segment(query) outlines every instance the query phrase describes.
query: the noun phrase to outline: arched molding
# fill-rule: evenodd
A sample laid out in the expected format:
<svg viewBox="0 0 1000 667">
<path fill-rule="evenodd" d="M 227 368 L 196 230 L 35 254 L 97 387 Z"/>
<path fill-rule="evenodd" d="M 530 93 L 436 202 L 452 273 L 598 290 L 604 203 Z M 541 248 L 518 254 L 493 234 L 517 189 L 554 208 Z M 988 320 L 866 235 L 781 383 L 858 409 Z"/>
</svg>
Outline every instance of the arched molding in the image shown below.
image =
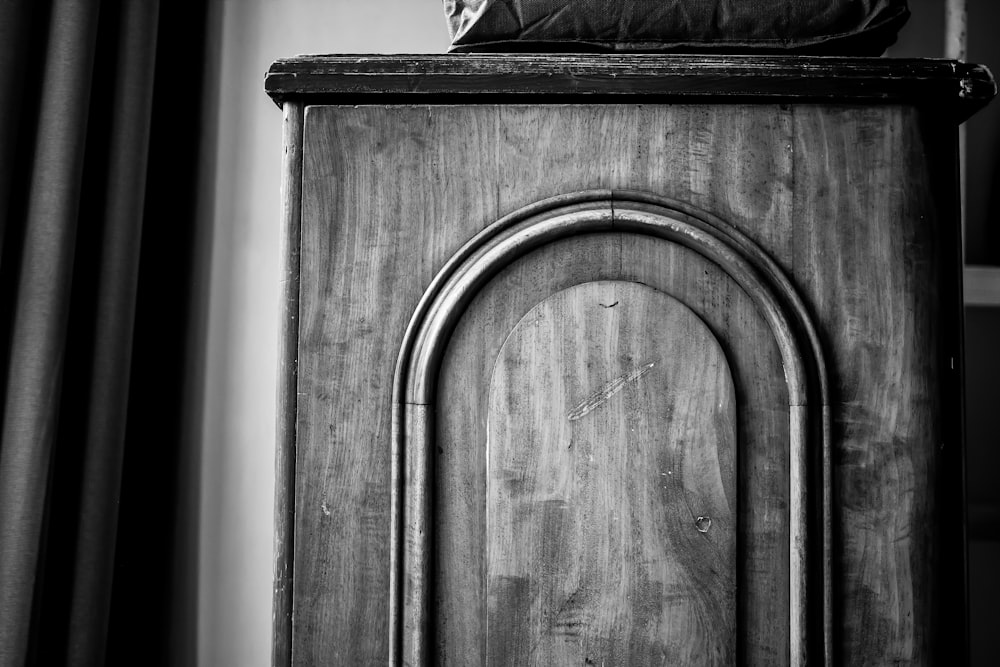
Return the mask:
<svg viewBox="0 0 1000 667">
<path fill-rule="evenodd" d="M 404 334 L 394 380 L 393 403 L 390 598 L 390 664 L 424 665 L 430 640 L 427 634 L 430 590 L 429 559 L 431 547 L 429 468 L 434 439 L 434 408 L 438 370 L 451 333 L 478 292 L 507 265 L 545 245 L 574 235 L 624 232 L 666 240 L 689 249 L 712 261 L 747 292 L 772 331 L 780 352 L 788 390 L 790 449 L 789 478 L 789 589 L 791 665 L 804 665 L 812 645 L 821 642 L 823 661 L 833 665 L 830 636 L 832 623 L 830 558 L 831 520 L 829 389 L 818 335 L 804 304 L 788 278 L 760 246 L 725 221 L 686 204 L 645 193 L 625 191 L 595 190 L 549 198 L 506 216 L 472 238 L 447 262 L 424 293 Z M 818 491 L 823 525 L 810 531 L 810 494 Z M 815 569 L 821 570 L 822 586 L 809 583 L 817 580 Z"/>
</svg>

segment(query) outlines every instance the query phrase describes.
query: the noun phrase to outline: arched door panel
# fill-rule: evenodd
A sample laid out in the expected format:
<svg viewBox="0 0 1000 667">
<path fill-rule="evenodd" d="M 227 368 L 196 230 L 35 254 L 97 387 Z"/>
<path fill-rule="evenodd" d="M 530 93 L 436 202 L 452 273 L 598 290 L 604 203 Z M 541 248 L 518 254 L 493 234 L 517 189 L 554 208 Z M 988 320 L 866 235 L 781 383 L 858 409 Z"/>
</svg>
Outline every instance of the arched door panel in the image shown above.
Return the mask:
<svg viewBox="0 0 1000 667">
<path fill-rule="evenodd" d="M 787 486 L 788 438 L 787 392 L 779 350 L 768 327 L 749 295 L 717 266 L 691 250 L 663 240 L 631 234 L 611 233 L 576 236 L 547 245 L 508 265 L 481 290 L 457 325 L 442 361 L 438 390 L 437 447 L 434 453 L 435 505 L 435 602 L 436 646 L 443 664 L 486 664 L 487 607 L 487 499 L 489 386 L 503 343 L 533 306 L 575 285 L 614 280 L 668 294 L 695 310 L 731 369 L 740 455 L 735 457 L 740 532 L 734 577 L 740 584 L 733 601 L 740 632 L 735 634 L 740 654 L 773 663 L 788 653 L 788 490 Z M 766 613 L 745 613 L 752 608 Z M 445 407 L 463 405 L 459 411 Z"/>
<path fill-rule="evenodd" d="M 644 206 L 612 212 L 595 203 L 537 216 L 495 231 L 491 241 L 464 249 L 428 293 L 408 336 L 397 377 L 401 454 L 401 543 L 398 653 L 406 663 L 456 664 L 804 664 L 807 623 L 804 501 L 805 447 L 824 448 L 821 419 L 807 405 L 807 374 L 822 366 L 800 352 L 814 353 L 807 330 L 780 274 L 744 237 L 675 219 Z M 609 223 L 621 214 L 621 229 Z"/>
<path fill-rule="evenodd" d="M 587 282 L 553 294 L 532 308 L 513 329 L 500 351 L 491 376 L 487 413 L 487 483 L 485 576 L 487 609 L 486 632 L 489 665 L 635 664 L 730 664 L 735 657 L 736 501 L 735 469 L 736 431 L 734 388 L 726 360 L 715 338 L 692 310 L 662 292 L 631 281 Z"/>
</svg>

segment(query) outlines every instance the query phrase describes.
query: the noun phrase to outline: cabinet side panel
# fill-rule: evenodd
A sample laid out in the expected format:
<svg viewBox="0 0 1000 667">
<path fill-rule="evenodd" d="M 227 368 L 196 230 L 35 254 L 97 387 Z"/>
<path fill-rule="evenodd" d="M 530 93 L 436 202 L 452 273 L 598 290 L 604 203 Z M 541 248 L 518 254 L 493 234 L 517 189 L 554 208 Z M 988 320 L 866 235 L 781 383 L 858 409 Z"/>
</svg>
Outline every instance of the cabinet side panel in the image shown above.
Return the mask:
<svg viewBox="0 0 1000 667">
<path fill-rule="evenodd" d="M 387 661 L 391 398 L 393 372 L 404 329 L 422 293 L 437 270 L 471 236 L 496 218 L 495 113 L 492 108 L 414 107 L 329 107 L 307 107 L 304 133 L 302 231 L 296 483 L 293 663 L 298 664 L 379 664 Z"/>
<path fill-rule="evenodd" d="M 895 106 L 863 107 L 798 106 L 795 113 L 795 276 L 816 313 L 831 375 L 834 478 L 835 630 L 838 634 L 838 665 L 928 664 L 931 658 L 934 606 L 938 604 L 936 580 L 940 554 L 935 525 L 936 454 L 942 437 L 938 358 L 939 272 L 935 235 L 942 220 L 932 198 L 931 172 L 920 134 L 916 109 Z"/>
</svg>

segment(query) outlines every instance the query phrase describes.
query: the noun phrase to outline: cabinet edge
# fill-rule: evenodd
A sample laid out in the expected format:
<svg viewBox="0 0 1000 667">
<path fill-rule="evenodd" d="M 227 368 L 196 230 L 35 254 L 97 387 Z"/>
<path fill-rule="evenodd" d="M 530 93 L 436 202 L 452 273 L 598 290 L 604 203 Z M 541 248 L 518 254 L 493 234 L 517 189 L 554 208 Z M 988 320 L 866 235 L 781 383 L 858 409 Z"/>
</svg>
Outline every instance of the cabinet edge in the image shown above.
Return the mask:
<svg viewBox="0 0 1000 667">
<path fill-rule="evenodd" d="M 282 314 L 279 336 L 279 360 L 277 390 L 275 506 L 274 511 L 274 567 L 272 665 L 292 665 L 293 593 L 296 442 L 297 404 L 297 356 L 299 328 L 299 289 L 303 116 L 303 105 L 296 102 L 283 102 L 283 147 L 281 193 L 281 299 L 280 310 Z"/>
</svg>

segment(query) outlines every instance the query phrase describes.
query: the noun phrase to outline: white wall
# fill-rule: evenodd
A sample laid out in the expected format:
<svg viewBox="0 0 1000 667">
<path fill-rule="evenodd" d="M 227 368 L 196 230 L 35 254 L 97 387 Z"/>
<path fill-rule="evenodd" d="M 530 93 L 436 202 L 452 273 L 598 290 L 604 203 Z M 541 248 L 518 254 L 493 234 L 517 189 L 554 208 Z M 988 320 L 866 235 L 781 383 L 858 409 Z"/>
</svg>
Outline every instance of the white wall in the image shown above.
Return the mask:
<svg viewBox="0 0 1000 667">
<path fill-rule="evenodd" d="M 281 112 L 262 92 L 263 74 L 274 59 L 307 53 L 413 53 L 446 51 L 448 41 L 441 0 L 222 0 L 220 81 L 207 344 L 203 411 L 198 583 L 198 662 L 207 667 L 250 667 L 270 664 L 275 408 L 279 304 L 279 194 L 281 151 Z"/>
</svg>

